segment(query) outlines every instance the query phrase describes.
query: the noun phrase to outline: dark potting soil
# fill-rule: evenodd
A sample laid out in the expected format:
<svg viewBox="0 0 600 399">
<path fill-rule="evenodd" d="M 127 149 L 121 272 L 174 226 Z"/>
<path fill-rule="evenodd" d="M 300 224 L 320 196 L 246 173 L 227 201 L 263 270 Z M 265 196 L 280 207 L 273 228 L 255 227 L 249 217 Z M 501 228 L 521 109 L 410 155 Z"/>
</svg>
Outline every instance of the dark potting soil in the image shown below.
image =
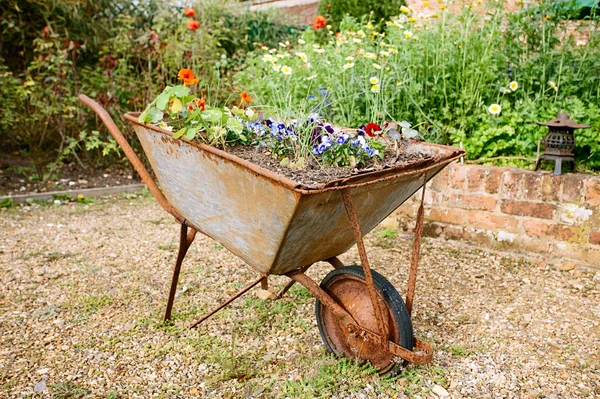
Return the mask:
<svg viewBox="0 0 600 399">
<path fill-rule="evenodd" d="M 387 148 L 385 154 L 384 161 L 378 158 L 374 158 L 364 164 L 360 164 L 355 167 L 348 166 L 346 167 L 324 166 L 317 163 L 315 159 L 309 159 L 306 166 L 301 169 L 291 168 L 287 165 L 282 166 L 280 161 L 276 158 L 272 156 L 268 150 L 258 150 L 252 146 L 248 146 L 236 145 L 238 146 L 228 147 L 224 150 L 231 154 L 255 164 L 263 168 L 290 179 L 295 182 L 300 186 L 307 188 L 315 188 L 322 187 L 333 180 L 346 178 L 366 173 L 378 171 L 400 165 L 407 165 L 432 158 L 430 154 L 414 152 L 401 148 L 396 156 L 394 148 Z"/>
</svg>

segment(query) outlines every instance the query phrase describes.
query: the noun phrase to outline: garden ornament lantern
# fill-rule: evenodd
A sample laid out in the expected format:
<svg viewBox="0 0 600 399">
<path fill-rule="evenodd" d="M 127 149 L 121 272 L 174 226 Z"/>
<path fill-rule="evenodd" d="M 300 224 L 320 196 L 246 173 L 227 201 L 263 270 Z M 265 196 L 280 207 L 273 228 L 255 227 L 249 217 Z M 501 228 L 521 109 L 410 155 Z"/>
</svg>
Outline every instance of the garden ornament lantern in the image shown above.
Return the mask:
<svg viewBox="0 0 600 399">
<path fill-rule="evenodd" d="M 555 162 L 554 175 L 561 175 L 562 171 L 562 161 L 572 162 L 573 166 L 573 170 L 575 170 L 575 166 L 573 150 L 575 146 L 574 130 L 577 129 L 591 127 L 586 124 L 580 124 L 571 120 L 568 114 L 564 112 L 560 112 L 555 119 L 547 122 L 535 122 L 536 124 L 549 127 L 549 131 L 543 139 L 544 153 L 537 161 L 534 170 L 538 170 L 543 160 L 551 160 Z"/>
</svg>

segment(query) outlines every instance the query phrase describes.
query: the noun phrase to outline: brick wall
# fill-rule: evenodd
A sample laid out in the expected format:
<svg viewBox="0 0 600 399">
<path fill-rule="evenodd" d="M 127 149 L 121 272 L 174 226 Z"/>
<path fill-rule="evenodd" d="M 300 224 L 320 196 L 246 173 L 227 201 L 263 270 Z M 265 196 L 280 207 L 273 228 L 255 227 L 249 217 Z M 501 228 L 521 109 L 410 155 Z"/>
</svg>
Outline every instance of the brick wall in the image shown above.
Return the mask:
<svg viewBox="0 0 600 399">
<path fill-rule="evenodd" d="M 429 183 L 426 192 L 426 205 L 424 235 L 462 240 L 498 248 L 523 250 L 541 254 L 549 260 L 567 258 L 600 268 L 600 178 L 582 174 L 565 174 L 557 177 L 547 172 L 534 172 L 520 169 L 467 165 L 455 163 L 445 169 Z M 413 226 L 420 197 L 419 192 L 386 221 L 407 229 Z"/>
</svg>

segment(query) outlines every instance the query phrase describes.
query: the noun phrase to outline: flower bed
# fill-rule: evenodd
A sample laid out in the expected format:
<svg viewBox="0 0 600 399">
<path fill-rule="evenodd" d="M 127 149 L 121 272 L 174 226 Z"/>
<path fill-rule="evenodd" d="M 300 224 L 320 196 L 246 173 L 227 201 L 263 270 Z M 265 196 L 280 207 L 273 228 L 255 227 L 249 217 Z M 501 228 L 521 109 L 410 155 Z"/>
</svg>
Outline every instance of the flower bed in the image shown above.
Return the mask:
<svg viewBox="0 0 600 399">
<path fill-rule="evenodd" d="M 577 29 L 562 22 L 573 12 L 546 4 L 528 4 L 508 14 L 500 4 L 490 2 L 489 6 L 470 5 L 454 16 L 442 5 L 428 5 L 432 12 L 428 18 L 417 16 L 407 7 L 401 8 L 400 13 L 380 26 L 375 21 L 346 19 L 337 31 L 315 19 L 317 29 L 308 29 L 297 42 L 282 42 L 276 47 L 262 46 L 256 51 L 247 68 L 237 75 L 237 81 L 263 105 L 278 108 L 297 108 L 308 102 L 333 123 L 346 126 L 356 126 L 371 120 L 407 120 L 414 124 L 427 140 L 455 145 L 463 144 L 471 159 L 499 157 L 509 157 L 509 163 L 518 166 L 529 166 L 528 162 L 515 159 L 524 156 L 534 160 L 538 141 L 546 134 L 533 122 L 553 119 L 562 108 L 580 122 L 590 124 L 592 128 L 579 132 L 575 154 L 581 167 L 594 170 L 600 169 L 600 104 L 597 89 L 600 83 L 600 35 L 597 29 L 599 18 L 593 14 L 584 26 L 589 32 L 587 41 L 581 41 Z"/>
<path fill-rule="evenodd" d="M 415 137 L 419 134 L 405 121 L 398 123 L 386 121 L 381 125 L 371 122 L 354 129 L 341 128 L 328 123 L 316 112 L 306 113 L 281 110 L 274 115 L 264 111 L 258 112 L 249 106 L 253 99 L 247 92 L 241 92 L 239 101 L 222 108 L 209 106 L 200 93 L 194 94 L 191 88 L 200 81 L 190 69 L 181 69 L 177 78 L 184 83 L 173 87 L 169 86 L 153 101 L 139 117 L 139 122 L 155 124 L 172 132 L 174 138 L 184 137 L 190 140 L 197 140 L 226 150 L 305 185 L 322 184 L 334 179 L 354 174 L 374 171 L 395 165 L 400 165 L 428 158 L 427 154 L 416 152 L 409 148 L 407 139 Z"/>
</svg>

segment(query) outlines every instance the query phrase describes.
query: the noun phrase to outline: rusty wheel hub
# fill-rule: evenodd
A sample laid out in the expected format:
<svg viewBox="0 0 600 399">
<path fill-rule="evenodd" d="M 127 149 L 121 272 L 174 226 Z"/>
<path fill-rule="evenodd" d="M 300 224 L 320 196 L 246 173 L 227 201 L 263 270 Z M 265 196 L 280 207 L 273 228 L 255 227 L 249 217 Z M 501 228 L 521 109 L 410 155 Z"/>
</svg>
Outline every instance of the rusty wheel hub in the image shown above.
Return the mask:
<svg viewBox="0 0 600 399">
<path fill-rule="evenodd" d="M 351 359 L 358 359 L 364 361 L 369 361 L 383 374 L 390 370 L 394 365 L 393 356 L 381 343 L 349 331 L 333 313 L 324 306 L 318 303 L 317 318 L 320 312 L 322 334 L 327 347 L 335 353 Z M 371 301 L 368 288 L 363 278 L 350 274 L 340 274 L 325 282 L 326 287 L 321 287 L 357 321 L 360 326 L 374 332 L 378 331 L 377 319 Z M 384 325 L 384 335 L 387 340 L 398 343 L 400 338 L 398 328 L 395 328 L 395 322 L 390 313 L 390 307 L 382 294 L 378 292 L 379 303 L 383 313 Z"/>
</svg>

